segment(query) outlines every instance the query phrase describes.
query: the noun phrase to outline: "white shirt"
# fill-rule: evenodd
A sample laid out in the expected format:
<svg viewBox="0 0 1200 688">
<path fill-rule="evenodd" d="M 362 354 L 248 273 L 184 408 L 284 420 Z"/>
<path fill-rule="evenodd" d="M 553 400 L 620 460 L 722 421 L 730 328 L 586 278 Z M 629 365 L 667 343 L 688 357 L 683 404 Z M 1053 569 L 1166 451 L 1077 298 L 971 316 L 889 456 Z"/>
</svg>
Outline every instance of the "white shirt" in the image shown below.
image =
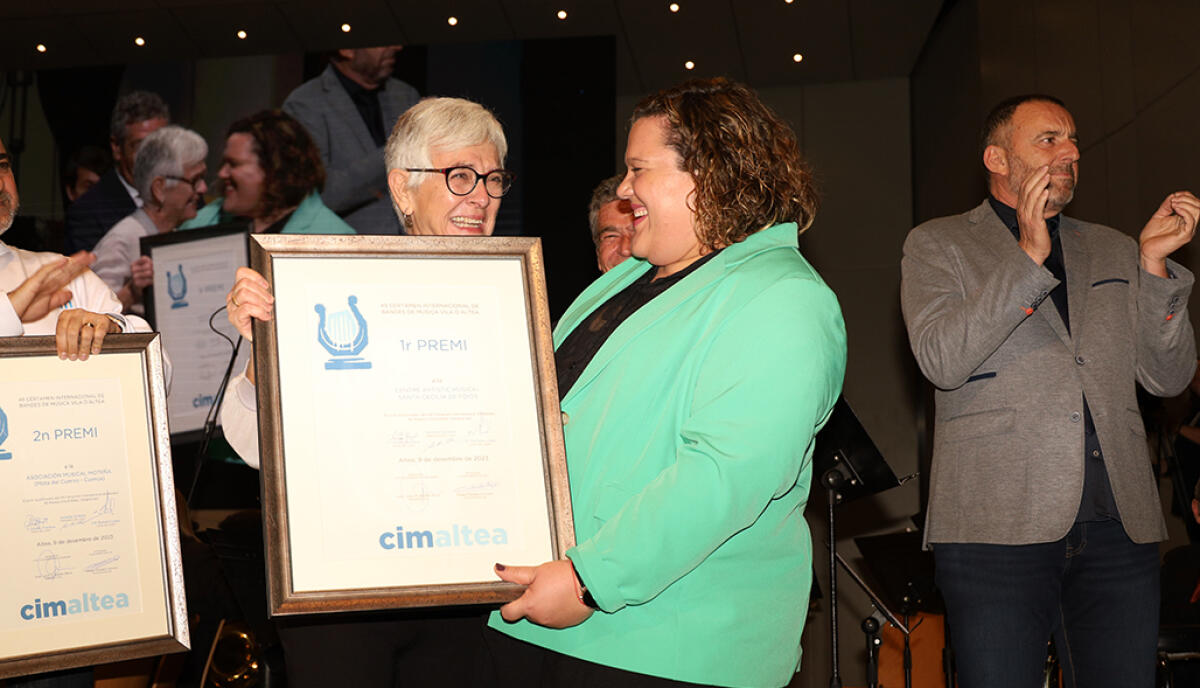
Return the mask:
<svg viewBox="0 0 1200 688">
<path fill-rule="evenodd" d="M 227 388 L 220 410 L 220 420 L 225 439 L 246 464 L 256 469 L 260 468 L 258 437 L 256 388 L 247 378 L 244 371 L 231 380 Z"/>
<path fill-rule="evenodd" d="M 145 236 L 151 236 L 159 233 L 158 228 L 143 209 L 139 209 L 114 225 L 97 244 L 93 250 L 97 257 L 91 269 L 114 291 L 119 291 L 131 278 L 131 264 L 140 257 L 140 239 Z"/>
<path fill-rule="evenodd" d="M 8 293 L 14 290 L 43 266 L 62 258 L 60 254 L 45 252 L 33 252 L 11 247 L 0 241 L 0 336 L 45 335 L 55 334 L 59 314 L 65 310 L 79 308 L 116 317 L 122 324 L 122 332 L 151 332 L 151 328 L 145 320 L 134 315 L 122 316 L 122 304 L 110 288 L 92 270 L 86 270 L 66 286 L 72 295 L 70 301 L 35 322 L 22 323 L 8 297 Z M 169 391 L 172 370 L 170 361 L 163 352 L 164 383 Z"/>
<path fill-rule="evenodd" d="M 143 208 L 143 201 L 138 191 L 132 185 L 128 183 L 120 172 L 118 172 L 117 177 L 137 207 L 138 208 Z"/>
</svg>

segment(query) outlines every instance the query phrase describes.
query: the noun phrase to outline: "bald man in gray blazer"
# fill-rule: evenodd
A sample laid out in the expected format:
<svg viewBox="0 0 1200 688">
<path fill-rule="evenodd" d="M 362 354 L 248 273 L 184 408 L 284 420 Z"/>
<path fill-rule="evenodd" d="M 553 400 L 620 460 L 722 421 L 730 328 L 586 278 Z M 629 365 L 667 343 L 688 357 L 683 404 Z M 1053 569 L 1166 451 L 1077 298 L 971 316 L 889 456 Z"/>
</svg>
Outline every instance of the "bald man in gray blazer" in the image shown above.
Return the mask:
<svg viewBox="0 0 1200 688">
<path fill-rule="evenodd" d="M 905 243 L 902 264 L 902 307 L 914 355 L 935 390 L 936 416 L 926 540 L 932 546 L 963 688 L 1040 687 L 1047 642 L 1052 636 L 1069 686 L 1152 687 L 1158 620 L 1158 541 L 1167 536 L 1135 394 L 1137 385 L 1158 396 L 1175 396 L 1187 386 L 1196 364 L 1196 347 L 1186 307 L 1194 276 L 1167 256 L 1192 239 L 1200 212 L 1200 200 L 1188 192 L 1171 193 L 1154 213 L 1136 241 L 1117 230 L 1060 215 L 1075 191 L 1079 154 L 1073 118 L 1058 99 L 1039 95 L 1014 97 L 995 107 L 984 128 L 983 158 L 991 196 L 966 214 L 932 220 L 912 230 Z"/>
</svg>

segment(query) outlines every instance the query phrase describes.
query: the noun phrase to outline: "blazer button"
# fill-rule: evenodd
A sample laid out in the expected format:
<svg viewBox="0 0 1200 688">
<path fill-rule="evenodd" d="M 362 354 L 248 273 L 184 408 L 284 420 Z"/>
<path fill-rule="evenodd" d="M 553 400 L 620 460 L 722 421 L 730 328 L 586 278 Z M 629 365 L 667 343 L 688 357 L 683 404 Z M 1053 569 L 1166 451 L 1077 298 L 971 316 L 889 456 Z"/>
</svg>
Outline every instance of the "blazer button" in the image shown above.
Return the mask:
<svg viewBox="0 0 1200 688">
<path fill-rule="evenodd" d="M 1078 412 L 1073 412 L 1070 416 L 1071 422 L 1078 423 L 1081 419 L 1081 414 Z"/>
<path fill-rule="evenodd" d="M 1081 366 L 1085 365 L 1085 359 L 1081 356 L 1076 356 L 1075 358 L 1075 362 L 1079 365 Z"/>
</svg>

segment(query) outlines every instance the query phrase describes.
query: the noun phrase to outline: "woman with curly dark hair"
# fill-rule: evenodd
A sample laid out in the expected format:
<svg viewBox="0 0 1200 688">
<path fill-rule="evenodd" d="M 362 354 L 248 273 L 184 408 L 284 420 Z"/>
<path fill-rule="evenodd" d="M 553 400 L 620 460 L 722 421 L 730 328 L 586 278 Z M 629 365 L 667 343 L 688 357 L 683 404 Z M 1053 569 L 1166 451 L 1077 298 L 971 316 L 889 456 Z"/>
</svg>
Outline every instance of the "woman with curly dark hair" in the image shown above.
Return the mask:
<svg viewBox="0 0 1200 688">
<path fill-rule="evenodd" d="M 222 196 L 199 211 L 196 218 L 184 224 L 183 228 L 204 227 L 240 217 L 250 221 L 254 233 L 353 234 L 354 230 L 323 204 L 319 195 L 325 183 L 325 173 L 318 150 L 308 133 L 301 124 L 281 110 L 265 110 L 236 121 L 229 127 L 221 165 L 218 172 Z"/>
<path fill-rule="evenodd" d="M 798 234 L 812 224 L 816 206 L 812 180 L 791 129 L 743 85 L 716 79 L 690 82 L 643 99 L 634 112 L 625 158 L 628 170 L 617 192 L 635 211 L 631 256 L 585 290 L 561 318 L 554 334 L 577 545 L 561 560 L 530 567 L 496 565 L 500 578 L 528 586 L 522 596 L 493 615 L 487 635 L 497 685 L 661 686 L 666 685 L 785 686 L 798 667 L 812 568 L 812 543 L 803 515 L 811 478 L 814 436 L 827 420 L 842 384 L 846 355 L 845 331 L 836 297 L 797 250 Z"/>
</svg>

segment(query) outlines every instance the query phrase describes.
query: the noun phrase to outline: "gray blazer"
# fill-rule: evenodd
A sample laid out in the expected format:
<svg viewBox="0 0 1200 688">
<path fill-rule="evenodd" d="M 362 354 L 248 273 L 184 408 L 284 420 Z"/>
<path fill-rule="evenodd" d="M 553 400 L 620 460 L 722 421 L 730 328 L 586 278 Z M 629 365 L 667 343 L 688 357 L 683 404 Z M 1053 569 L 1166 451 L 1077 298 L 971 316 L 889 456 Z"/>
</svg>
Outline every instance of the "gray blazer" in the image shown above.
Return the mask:
<svg viewBox="0 0 1200 688">
<path fill-rule="evenodd" d="M 936 419 L 926 542 L 1025 544 L 1059 540 L 1072 528 L 1082 495 L 1084 430 L 1082 398 L 1087 395 L 1119 514 L 1129 536 L 1139 544 L 1167 537 L 1135 392 L 1136 383 L 1158 396 L 1173 396 L 1186 388 L 1196 365 L 1196 349 L 1186 304 L 1194 279 L 1192 273 L 1170 260 L 1168 266 L 1175 279 L 1158 278 L 1139 269 L 1137 242 L 1112 228 L 1062 217 L 1060 232 L 1066 270 L 1071 334 L 1047 294 L 1058 282 L 1046 268 L 1033 264 L 986 201 L 966 214 L 932 220 L 910 231 L 903 250 L 901 300 L 912 349 L 923 373 L 935 385 Z"/>
<path fill-rule="evenodd" d="M 322 195 L 322 201 L 361 234 L 402 234 L 387 188 L 383 149 L 376 146 L 357 109 L 329 64 L 320 75 L 296 88 L 283 103 L 282 109 L 302 123 L 310 133 L 320 151 L 326 170 L 326 182 Z M 385 131 L 389 132 L 399 116 L 418 101 L 420 96 L 412 86 L 395 79 L 388 79 L 379 99 Z"/>
</svg>

